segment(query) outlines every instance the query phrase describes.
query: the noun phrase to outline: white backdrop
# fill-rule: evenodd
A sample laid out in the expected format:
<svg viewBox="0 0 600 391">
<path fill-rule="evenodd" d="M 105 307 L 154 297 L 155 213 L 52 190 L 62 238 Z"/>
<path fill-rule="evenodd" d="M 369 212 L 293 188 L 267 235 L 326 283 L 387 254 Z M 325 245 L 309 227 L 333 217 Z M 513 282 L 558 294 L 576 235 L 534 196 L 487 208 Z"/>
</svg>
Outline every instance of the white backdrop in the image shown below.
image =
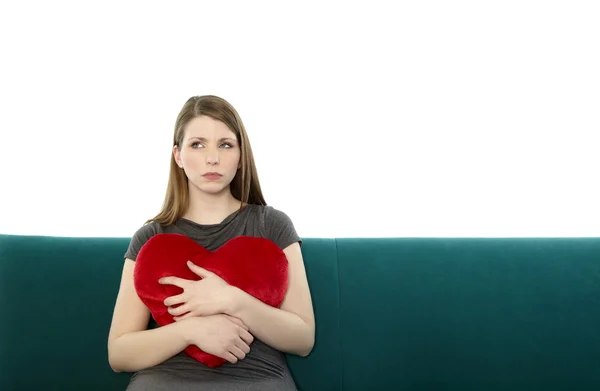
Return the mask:
<svg viewBox="0 0 600 391">
<path fill-rule="evenodd" d="M 185 100 L 192 95 L 216 94 L 230 101 L 239 110 L 248 130 L 267 202 L 290 215 L 302 237 L 445 236 L 600 236 L 599 126 L 600 122 L 600 13 L 595 1 L 520 1 L 492 2 L 477 1 L 361 2 L 202 1 L 138 2 L 3 2 L 0 8 L 1 59 L 0 64 L 0 233 L 70 236 L 130 236 L 161 207 L 165 190 L 174 120 Z"/>
</svg>

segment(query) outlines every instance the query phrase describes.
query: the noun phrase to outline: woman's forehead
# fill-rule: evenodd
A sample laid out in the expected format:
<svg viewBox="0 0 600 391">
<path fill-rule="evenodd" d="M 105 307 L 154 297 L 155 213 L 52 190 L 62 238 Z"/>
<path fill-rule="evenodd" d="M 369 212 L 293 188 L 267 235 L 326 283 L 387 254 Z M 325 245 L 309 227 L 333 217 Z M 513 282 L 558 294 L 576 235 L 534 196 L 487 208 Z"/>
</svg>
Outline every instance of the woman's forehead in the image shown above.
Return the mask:
<svg viewBox="0 0 600 391">
<path fill-rule="evenodd" d="M 186 138 L 200 138 L 210 140 L 230 138 L 235 139 L 236 137 L 234 132 L 222 122 L 206 116 L 201 116 L 193 119 L 188 123 L 185 130 Z"/>
</svg>

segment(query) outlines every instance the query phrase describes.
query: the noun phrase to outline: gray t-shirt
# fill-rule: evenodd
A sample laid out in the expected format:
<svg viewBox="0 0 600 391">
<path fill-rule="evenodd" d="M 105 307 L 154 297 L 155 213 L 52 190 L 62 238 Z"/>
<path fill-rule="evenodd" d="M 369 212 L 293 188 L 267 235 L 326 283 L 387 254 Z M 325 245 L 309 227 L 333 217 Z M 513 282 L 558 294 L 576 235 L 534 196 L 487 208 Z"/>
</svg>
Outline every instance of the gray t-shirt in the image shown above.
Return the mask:
<svg viewBox="0 0 600 391">
<path fill-rule="evenodd" d="M 273 390 L 290 391 L 297 389 L 288 369 L 284 354 L 255 338 L 251 346 L 250 353 L 242 360 L 235 364 L 228 363 L 213 369 L 189 357 L 183 352 L 158 365 L 134 373 L 127 389 L 129 391 L 156 391 L 160 390 L 177 391 L 197 390 L 208 391 L 255 390 L 269 391 Z M 241 235 L 267 238 L 283 249 L 296 242 L 302 243 L 290 218 L 284 213 L 270 206 L 248 205 L 240 211 L 236 211 L 218 224 L 203 225 L 180 217 L 172 226 L 162 226 L 154 222 L 142 226 L 133 236 L 124 257 L 135 260 L 140 248 L 154 235 L 161 233 L 176 233 L 186 235 L 210 251 L 214 251 L 231 239 Z M 157 327 L 154 321 L 150 327 Z"/>
</svg>

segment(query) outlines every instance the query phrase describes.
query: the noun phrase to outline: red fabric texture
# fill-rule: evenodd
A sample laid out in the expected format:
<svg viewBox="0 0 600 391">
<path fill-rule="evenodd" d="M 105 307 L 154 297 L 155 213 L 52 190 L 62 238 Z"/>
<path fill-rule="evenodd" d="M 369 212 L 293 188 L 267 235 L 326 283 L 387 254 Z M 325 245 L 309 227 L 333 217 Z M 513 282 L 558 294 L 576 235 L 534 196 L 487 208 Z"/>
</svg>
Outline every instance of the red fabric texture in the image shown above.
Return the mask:
<svg viewBox="0 0 600 391">
<path fill-rule="evenodd" d="M 199 276 L 192 272 L 186 264 L 188 260 L 199 266 L 217 274 L 229 284 L 237 287 L 267 304 L 278 308 L 284 299 L 288 283 L 288 261 L 282 250 L 273 242 L 264 238 L 240 236 L 230 240 L 214 252 L 209 251 L 184 235 L 176 234 L 157 234 L 149 239 L 139 251 L 134 271 L 134 285 L 140 299 L 148 308 L 159 326 L 164 326 L 174 322 L 173 316 L 168 312 L 168 307 L 163 304 L 165 299 L 183 292 L 182 288 L 172 285 L 163 285 L 158 282 L 162 277 L 173 276 L 189 280 L 201 280 Z M 203 351 L 195 345 L 190 345 L 185 350 L 187 355 L 208 366 L 214 368 L 224 364 L 226 360 Z"/>
</svg>

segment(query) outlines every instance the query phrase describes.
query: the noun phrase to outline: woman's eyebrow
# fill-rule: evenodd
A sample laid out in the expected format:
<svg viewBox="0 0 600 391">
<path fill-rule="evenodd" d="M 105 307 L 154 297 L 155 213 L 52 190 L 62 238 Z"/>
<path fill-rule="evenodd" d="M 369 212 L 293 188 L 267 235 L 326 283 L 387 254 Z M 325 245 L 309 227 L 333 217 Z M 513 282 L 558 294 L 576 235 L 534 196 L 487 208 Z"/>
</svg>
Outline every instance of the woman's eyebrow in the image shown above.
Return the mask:
<svg viewBox="0 0 600 391">
<path fill-rule="evenodd" d="M 188 140 L 196 139 L 202 141 L 207 141 L 207 139 L 203 137 L 191 136 L 193 137 L 189 137 Z M 223 137 L 225 138 L 221 138 L 218 140 L 219 142 L 224 141 L 236 141 L 235 139 L 227 137 Z"/>
</svg>

